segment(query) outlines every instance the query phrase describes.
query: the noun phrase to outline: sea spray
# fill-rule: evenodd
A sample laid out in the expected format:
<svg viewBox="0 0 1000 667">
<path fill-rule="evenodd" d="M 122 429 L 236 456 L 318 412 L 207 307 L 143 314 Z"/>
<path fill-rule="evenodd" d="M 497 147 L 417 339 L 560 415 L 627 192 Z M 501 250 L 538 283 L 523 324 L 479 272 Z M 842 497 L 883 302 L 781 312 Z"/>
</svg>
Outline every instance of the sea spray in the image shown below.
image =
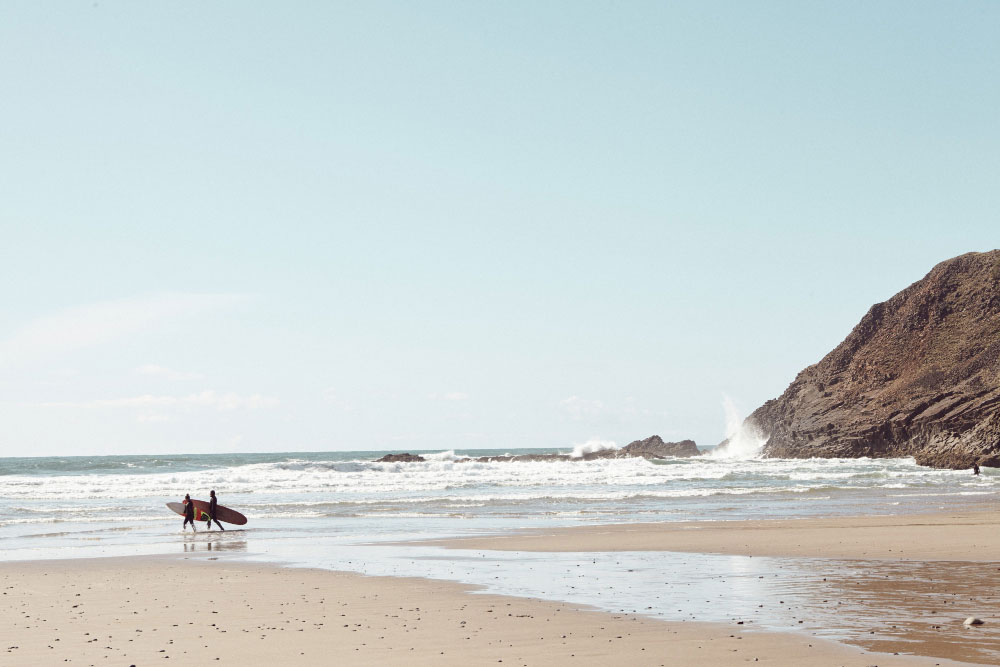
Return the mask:
<svg viewBox="0 0 1000 667">
<path fill-rule="evenodd" d="M 617 444 L 613 441 L 607 441 L 593 438 L 584 443 L 576 444 L 570 455 L 573 458 L 582 458 L 584 455 L 601 451 L 618 449 Z"/>
<path fill-rule="evenodd" d="M 726 437 L 726 444 L 714 450 L 711 454 L 714 458 L 750 459 L 758 457 L 767 439 L 754 425 L 748 423 L 743 419 L 742 414 L 733 399 L 728 396 L 723 396 L 723 408 L 725 417 Z"/>
</svg>

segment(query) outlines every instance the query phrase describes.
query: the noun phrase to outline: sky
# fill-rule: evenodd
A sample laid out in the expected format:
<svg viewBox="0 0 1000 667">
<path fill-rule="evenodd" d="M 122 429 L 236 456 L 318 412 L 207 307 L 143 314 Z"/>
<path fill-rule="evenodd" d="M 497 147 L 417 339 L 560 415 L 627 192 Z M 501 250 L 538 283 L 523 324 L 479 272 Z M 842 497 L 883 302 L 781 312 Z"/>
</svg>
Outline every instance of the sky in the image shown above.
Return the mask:
<svg viewBox="0 0 1000 667">
<path fill-rule="evenodd" d="M 713 446 L 726 436 L 726 405 L 748 414 L 840 342 L 872 304 L 887 299 L 951 256 L 1000 247 L 1000 4 L 992 2 L 211 2 L 12 2 L 0 8 L 0 456 L 277 451 L 568 447 L 593 440 L 625 443 L 654 434 Z"/>
</svg>

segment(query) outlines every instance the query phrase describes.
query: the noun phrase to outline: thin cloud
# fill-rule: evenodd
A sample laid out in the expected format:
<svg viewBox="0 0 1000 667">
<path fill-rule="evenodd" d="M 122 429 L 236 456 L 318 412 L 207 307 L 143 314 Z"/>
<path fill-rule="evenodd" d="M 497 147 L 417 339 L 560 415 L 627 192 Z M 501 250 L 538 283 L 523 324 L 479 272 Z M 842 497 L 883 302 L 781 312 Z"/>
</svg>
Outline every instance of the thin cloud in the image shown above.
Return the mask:
<svg viewBox="0 0 1000 667">
<path fill-rule="evenodd" d="M 145 364 L 135 369 L 136 373 L 143 375 L 158 377 L 170 380 L 184 380 L 201 379 L 205 376 L 199 373 L 179 371 L 155 364 Z"/>
<path fill-rule="evenodd" d="M 623 402 L 614 401 L 609 404 L 601 400 L 584 398 L 575 395 L 559 401 L 559 406 L 563 413 L 571 419 L 578 421 L 596 418 L 626 421 L 655 416 L 671 416 L 671 412 L 652 410 L 638 403 L 634 397 L 626 397 Z"/>
<path fill-rule="evenodd" d="M 238 295 L 169 293 L 95 303 L 69 308 L 28 322 L 0 340 L 0 366 L 51 358 L 70 351 L 96 346 L 154 329 L 168 322 L 229 306 L 246 298 Z"/>
<path fill-rule="evenodd" d="M 336 388 L 330 387 L 323 391 L 322 398 L 324 402 L 343 412 L 354 412 L 357 408 L 346 399 L 342 398 Z"/>
<path fill-rule="evenodd" d="M 245 396 L 234 393 L 221 393 L 210 390 L 183 396 L 143 394 L 139 396 L 71 402 L 47 402 L 21 404 L 30 407 L 61 408 L 82 408 L 86 409 L 101 408 L 141 409 L 187 407 L 214 409 L 222 411 L 265 409 L 275 407 L 280 403 L 279 399 L 258 394 Z"/>
<path fill-rule="evenodd" d="M 136 421 L 139 423 L 162 423 L 172 421 L 169 416 L 162 414 L 141 414 L 136 416 Z"/>
<path fill-rule="evenodd" d="M 447 392 L 442 394 L 434 393 L 428 394 L 427 397 L 430 400 L 437 400 L 439 399 L 449 401 L 461 401 L 468 400 L 469 396 L 466 392 Z"/>
<path fill-rule="evenodd" d="M 576 396 L 572 396 L 560 401 L 560 407 L 569 417 L 575 420 L 580 420 L 586 418 L 593 417 L 604 411 L 604 402 L 594 399 L 586 399 Z"/>
</svg>

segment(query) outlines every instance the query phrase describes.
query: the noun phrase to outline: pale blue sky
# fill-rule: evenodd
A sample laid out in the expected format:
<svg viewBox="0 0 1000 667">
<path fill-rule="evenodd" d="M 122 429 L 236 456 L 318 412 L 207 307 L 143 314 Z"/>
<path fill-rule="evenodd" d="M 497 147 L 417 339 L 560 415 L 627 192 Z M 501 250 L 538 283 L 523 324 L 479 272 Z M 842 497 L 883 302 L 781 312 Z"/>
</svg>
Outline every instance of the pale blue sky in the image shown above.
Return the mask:
<svg viewBox="0 0 1000 667">
<path fill-rule="evenodd" d="M 747 411 L 781 393 L 797 372 L 840 342 L 871 304 L 887 298 L 951 255 L 1000 247 L 1000 3 L 839 2 L 541 3 L 126 3 L 6 2 L 0 8 L 0 455 L 287 450 L 570 446 L 594 438 L 624 442 L 654 434 L 712 445 L 724 437 L 723 400 L 728 395 Z"/>
</svg>

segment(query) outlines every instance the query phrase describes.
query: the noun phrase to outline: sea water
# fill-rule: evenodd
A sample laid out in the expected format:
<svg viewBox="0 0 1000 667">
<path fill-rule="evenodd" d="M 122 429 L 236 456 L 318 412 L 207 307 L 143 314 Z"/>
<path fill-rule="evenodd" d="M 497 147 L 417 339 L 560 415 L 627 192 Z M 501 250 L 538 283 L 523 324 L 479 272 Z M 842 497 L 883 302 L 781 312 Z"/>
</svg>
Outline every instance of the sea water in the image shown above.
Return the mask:
<svg viewBox="0 0 1000 667">
<path fill-rule="evenodd" d="M 683 521 L 915 512 L 985 502 L 1000 492 L 1000 477 L 987 468 L 982 475 L 917 466 L 912 459 L 743 459 L 706 456 L 652 460 L 640 458 L 523 462 L 477 462 L 468 458 L 529 453 L 560 453 L 556 450 L 470 450 L 420 453 L 427 461 L 408 463 L 377 463 L 384 452 L 335 452 L 135 456 L 0 458 L 0 558 L 36 558 L 29 549 L 45 547 L 47 552 L 84 557 L 100 543 L 75 540 L 79 533 L 113 529 L 118 535 L 116 543 L 170 540 L 183 520 L 164 506 L 189 494 L 206 500 L 210 489 L 216 490 L 221 503 L 245 513 L 256 540 L 285 533 L 348 533 L 359 538 L 438 537 L 520 527 L 647 521 Z"/>
<path fill-rule="evenodd" d="M 489 592 L 559 600 L 677 620 L 734 621 L 775 629 L 805 629 L 842 639 L 869 627 L 882 608 L 823 608 L 834 593 L 809 560 L 653 552 L 575 553 L 564 554 L 450 550 L 418 544 L 422 539 L 486 534 L 533 528 L 607 523 L 780 518 L 953 510 L 996 501 L 1000 488 L 1000 476 L 985 468 L 982 475 L 917 466 L 912 459 L 817 459 L 791 460 L 705 456 L 650 461 L 642 458 L 552 461 L 475 461 L 468 458 L 531 453 L 570 453 L 558 450 L 471 450 L 422 452 L 425 462 L 377 463 L 384 452 L 351 452 L 17 458 L 0 459 L 0 559 L 11 560 L 173 553 L 197 557 L 227 557 L 391 576 L 424 576 L 476 585 Z M 223 504 L 243 512 L 250 519 L 246 527 L 182 533 L 182 519 L 164 506 L 185 496 L 206 499 L 213 488 Z M 906 580 L 920 564 L 854 563 L 839 564 L 839 581 L 877 570 Z"/>
</svg>

